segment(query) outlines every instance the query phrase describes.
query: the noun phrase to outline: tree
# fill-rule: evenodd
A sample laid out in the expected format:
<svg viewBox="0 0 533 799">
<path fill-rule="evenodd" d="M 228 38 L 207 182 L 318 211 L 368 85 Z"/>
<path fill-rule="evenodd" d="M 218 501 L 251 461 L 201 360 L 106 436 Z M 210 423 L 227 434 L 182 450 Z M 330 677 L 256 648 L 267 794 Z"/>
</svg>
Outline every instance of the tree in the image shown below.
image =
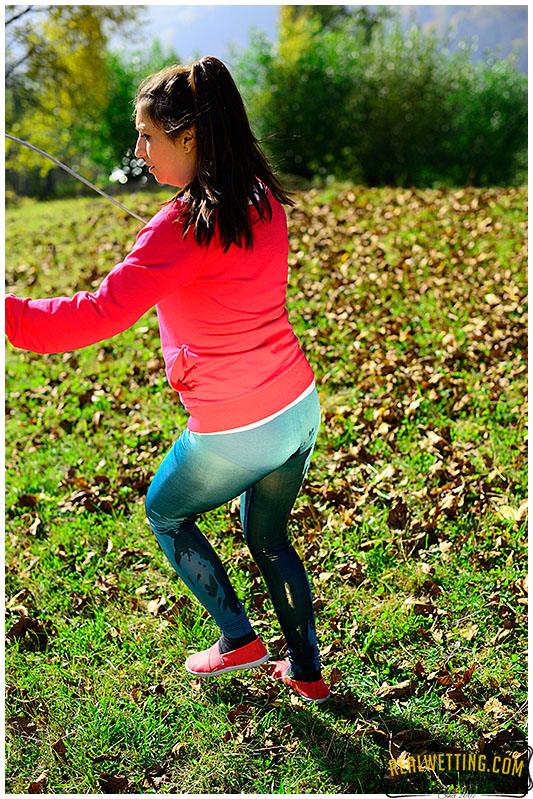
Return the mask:
<svg viewBox="0 0 533 799">
<path fill-rule="evenodd" d="M 99 115 L 106 104 L 109 92 L 107 61 L 107 46 L 110 38 L 115 32 L 131 29 L 143 6 L 58 5 L 54 6 L 6 6 L 6 132 L 31 142 L 62 160 L 70 160 L 74 169 L 82 169 L 94 175 L 95 170 L 88 148 L 91 137 L 99 126 Z M 53 167 L 50 162 L 20 146 L 8 142 L 6 165 L 9 179 L 30 169 L 45 177 Z"/>
<path fill-rule="evenodd" d="M 365 6 L 325 5 L 283 5 L 280 10 L 280 42 L 291 38 L 295 24 L 300 19 L 315 19 L 320 26 L 320 30 L 334 30 L 348 22 L 354 33 L 358 30 L 364 31 L 364 41 L 368 44 L 372 37 L 373 31 L 381 28 L 386 20 L 394 15 L 389 7 L 380 6 L 374 11 Z"/>
<path fill-rule="evenodd" d="M 284 39 L 291 35 L 291 31 L 298 20 L 305 19 L 315 19 L 319 22 L 321 29 L 329 29 L 334 28 L 336 23 L 346 19 L 350 14 L 345 5 L 282 5 L 280 11 L 280 32 L 279 30 L 280 40 Z"/>
<path fill-rule="evenodd" d="M 276 46 L 270 46 L 264 37 L 258 36 L 250 49 L 243 54 L 237 68 L 237 73 L 260 137 L 266 139 L 266 149 L 277 164 L 290 173 L 307 177 L 317 174 L 327 175 L 337 172 L 357 178 L 357 161 L 352 137 L 355 119 L 360 117 L 359 107 L 353 102 L 354 88 L 362 78 L 364 70 L 364 49 L 368 44 L 369 35 L 375 35 L 391 12 L 380 8 L 375 13 L 363 7 L 318 6 L 282 6 L 280 12 L 279 40 Z"/>
<path fill-rule="evenodd" d="M 360 16 L 366 24 L 359 24 L 357 15 L 316 11 L 322 7 L 284 7 L 282 13 L 278 44 L 258 35 L 237 62 L 236 76 L 248 106 L 253 127 L 275 165 L 284 172 L 306 178 L 331 176 L 372 185 L 468 185 L 507 184 L 523 179 L 524 156 L 527 145 L 527 78 L 518 72 L 512 58 L 498 60 L 488 53 L 484 62 L 472 65 L 469 49 L 450 55 L 446 49 L 448 40 L 414 25 L 406 31 L 398 20 L 387 26 L 380 24 L 370 26 L 370 17 Z"/>
</svg>

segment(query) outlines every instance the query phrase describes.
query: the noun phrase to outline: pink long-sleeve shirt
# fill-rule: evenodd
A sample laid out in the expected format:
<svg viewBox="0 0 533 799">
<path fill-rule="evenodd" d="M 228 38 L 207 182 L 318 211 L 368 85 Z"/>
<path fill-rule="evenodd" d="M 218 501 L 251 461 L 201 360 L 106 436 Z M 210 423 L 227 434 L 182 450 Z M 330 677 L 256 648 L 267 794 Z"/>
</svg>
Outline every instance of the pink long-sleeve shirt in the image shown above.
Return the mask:
<svg viewBox="0 0 533 799">
<path fill-rule="evenodd" d="M 271 221 L 261 219 L 251 206 L 255 243 L 252 251 L 234 245 L 224 254 L 216 235 L 208 247 L 197 245 L 191 231 L 184 240 L 178 202 L 165 205 L 141 231 L 130 254 L 110 271 L 94 294 L 82 290 L 73 296 L 34 300 L 6 295 L 6 330 L 9 341 L 16 347 L 40 353 L 64 352 L 88 346 L 126 330 L 151 308 L 156 307 L 167 376 L 189 414 L 188 428 L 197 433 L 216 432 L 252 424 L 278 412 L 297 398 L 313 381 L 313 372 L 300 347 L 288 317 L 286 305 L 288 238 L 285 212 L 282 205 L 268 193 L 273 213 Z"/>
</svg>

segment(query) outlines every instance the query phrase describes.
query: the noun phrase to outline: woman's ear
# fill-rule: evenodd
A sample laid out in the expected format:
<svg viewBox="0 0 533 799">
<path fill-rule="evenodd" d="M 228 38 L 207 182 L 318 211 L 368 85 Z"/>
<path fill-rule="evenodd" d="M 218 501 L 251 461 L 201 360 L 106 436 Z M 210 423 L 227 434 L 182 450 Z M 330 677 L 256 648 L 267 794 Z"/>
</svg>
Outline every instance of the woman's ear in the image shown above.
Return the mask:
<svg viewBox="0 0 533 799">
<path fill-rule="evenodd" d="M 191 128 L 183 133 L 181 138 L 183 149 L 184 147 L 185 152 L 189 152 L 193 150 L 196 145 L 196 141 L 194 128 Z"/>
</svg>

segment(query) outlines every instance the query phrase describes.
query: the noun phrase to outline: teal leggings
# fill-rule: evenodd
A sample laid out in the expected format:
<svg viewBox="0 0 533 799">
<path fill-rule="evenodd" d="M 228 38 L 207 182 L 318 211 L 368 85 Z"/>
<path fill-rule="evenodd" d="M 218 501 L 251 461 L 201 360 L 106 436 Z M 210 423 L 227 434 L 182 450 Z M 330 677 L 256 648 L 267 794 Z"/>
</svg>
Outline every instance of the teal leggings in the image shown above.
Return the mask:
<svg viewBox="0 0 533 799">
<path fill-rule="evenodd" d="M 320 668 L 311 590 L 305 569 L 289 538 L 286 524 L 309 465 L 320 423 L 320 408 L 317 394 L 315 390 L 296 405 L 270 421 L 250 430 L 233 433 L 201 435 L 185 430 L 177 440 L 161 464 L 149 489 L 146 500 L 147 517 L 162 550 L 179 576 L 209 613 L 224 635 L 230 638 L 239 638 L 253 631 L 244 607 L 231 585 L 221 561 L 196 524 L 198 516 L 240 495 L 240 515 L 246 543 L 263 576 L 287 644 L 292 671 L 296 679 L 320 679 Z"/>
</svg>

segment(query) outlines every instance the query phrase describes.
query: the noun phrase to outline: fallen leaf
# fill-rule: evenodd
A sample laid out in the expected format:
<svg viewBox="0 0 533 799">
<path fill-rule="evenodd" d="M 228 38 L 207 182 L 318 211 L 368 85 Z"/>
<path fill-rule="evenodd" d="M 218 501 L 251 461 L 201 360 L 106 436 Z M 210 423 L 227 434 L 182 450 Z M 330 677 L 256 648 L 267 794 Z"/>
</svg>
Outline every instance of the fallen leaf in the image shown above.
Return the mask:
<svg viewBox="0 0 533 799">
<path fill-rule="evenodd" d="M 512 709 L 502 704 L 502 702 L 495 697 L 492 697 L 484 703 L 484 711 L 493 715 L 497 718 L 504 718 L 513 715 Z"/>
<path fill-rule="evenodd" d="M 147 608 L 148 612 L 154 615 L 158 615 L 161 609 L 167 602 L 167 598 L 163 595 L 147 602 Z"/>
<path fill-rule="evenodd" d="M 445 541 L 441 541 L 439 544 L 439 548 L 442 554 L 445 556 L 452 550 L 454 546 L 453 542 Z"/>
<path fill-rule="evenodd" d="M 31 738 L 37 740 L 39 737 L 36 725 L 34 721 L 22 715 L 17 715 L 9 718 L 8 721 L 9 726 L 15 731 L 20 734 Z"/>
<path fill-rule="evenodd" d="M 36 506 L 39 500 L 37 496 L 30 494 L 23 494 L 18 497 L 17 503 L 19 507 L 28 507 L 32 508 Z"/>
<path fill-rule="evenodd" d="M 424 679 L 428 676 L 427 673 L 425 666 L 419 660 L 415 665 L 414 670 L 418 677 L 422 679 Z"/>
<path fill-rule="evenodd" d="M 478 719 L 474 716 L 466 714 L 462 714 L 460 722 L 466 724 L 472 728 L 478 727 L 480 723 Z"/>
<path fill-rule="evenodd" d="M 118 595 L 120 592 L 118 585 L 109 581 L 98 575 L 95 582 L 95 586 L 101 592 L 110 596 Z"/>
<path fill-rule="evenodd" d="M 348 562 L 337 564 L 337 569 L 340 576 L 344 581 L 351 582 L 359 585 L 365 577 L 365 571 L 363 565 L 356 561 L 350 561 Z"/>
<path fill-rule="evenodd" d="M 119 754 L 112 754 L 106 753 L 97 756 L 91 759 L 93 763 L 96 763 L 120 759 L 121 755 Z"/>
<path fill-rule="evenodd" d="M 511 726 L 506 729 L 483 733 L 478 742 L 478 751 L 481 753 L 489 753 L 502 751 L 508 743 L 517 743 L 522 744 L 525 751 L 527 744 L 522 731 L 516 727 Z"/>
<path fill-rule="evenodd" d="M 84 559 L 81 565 L 84 566 L 88 565 L 91 559 L 95 557 L 98 553 L 94 551 L 88 551 L 86 554 Z"/>
<path fill-rule="evenodd" d="M 496 633 L 490 640 L 490 644 L 494 645 L 498 644 L 507 639 L 513 632 L 509 629 L 503 628 Z"/>
<path fill-rule="evenodd" d="M 344 675 L 341 669 L 334 667 L 331 671 L 328 680 L 329 685 L 332 687 L 342 681 L 344 677 Z"/>
<path fill-rule="evenodd" d="M 519 508 L 507 504 L 504 504 L 496 506 L 496 510 L 498 513 L 504 520 L 513 522 L 520 521 L 524 518 L 527 513 L 527 507 L 520 506 Z"/>
<path fill-rule="evenodd" d="M 123 793 L 127 791 L 129 787 L 129 780 L 125 775 L 119 774 L 114 774 L 105 772 L 98 775 L 98 783 L 103 793 L 110 794 Z"/>
<path fill-rule="evenodd" d="M 28 534 L 36 538 L 43 538 L 45 530 L 44 526 L 39 516 L 36 516 L 31 525 L 27 531 Z"/>
<path fill-rule="evenodd" d="M 28 794 L 36 794 L 43 793 L 46 785 L 48 781 L 48 777 L 46 772 L 42 772 L 36 779 L 30 783 L 27 790 Z"/>
<path fill-rule="evenodd" d="M 404 530 L 407 524 L 408 518 L 408 505 L 400 498 L 395 501 L 395 502 L 389 512 L 387 518 L 387 524 L 390 529 L 399 530 Z"/>
<path fill-rule="evenodd" d="M 67 750 L 65 745 L 63 739 L 60 739 L 53 744 L 52 743 L 52 748 L 54 752 L 58 757 L 61 761 L 66 762 L 66 754 Z"/>
<path fill-rule="evenodd" d="M 431 615 L 437 611 L 436 606 L 431 603 L 428 599 L 423 597 L 419 598 L 411 597 L 407 597 L 404 602 L 404 606 L 406 610 L 412 610 L 413 614 L 427 616 Z"/>
<path fill-rule="evenodd" d="M 376 475 L 373 482 L 376 484 L 378 484 L 386 480 L 390 480 L 395 477 L 396 473 L 396 468 L 391 464 L 389 464 L 380 472 Z"/>
<path fill-rule="evenodd" d="M 443 705 L 449 710 L 455 710 L 460 706 L 465 706 L 470 707 L 472 703 L 464 693 L 461 687 L 452 687 L 446 691 L 446 693 L 443 697 Z"/>
<path fill-rule="evenodd" d="M 406 680 L 395 685 L 390 685 L 386 683 L 379 688 L 378 694 L 381 698 L 394 699 L 398 699 L 407 698 L 413 695 L 416 686 L 413 680 Z"/>
<path fill-rule="evenodd" d="M 10 629 L 6 636 L 7 642 L 19 641 L 24 649 L 31 651 L 44 651 L 48 643 L 48 635 L 53 629 L 50 623 L 43 624 L 40 621 L 27 616 L 22 616 Z"/>
<path fill-rule="evenodd" d="M 456 685 L 465 685 L 469 683 L 472 677 L 474 671 L 479 662 L 474 661 L 470 667 L 462 672 L 459 671 L 455 673 L 455 677 Z"/>
<path fill-rule="evenodd" d="M 153 766 L 146 769 L 143 782 L 142 787 L 149 789 L 151 788 L 156 790 L 156 792 L 160 792 L 160 788 L 167 778 L 166 769 L 164 766 Z"/>
<path fill-rule="evenodd" d="M 476 636 L 479 630 L 479 626 L 472 623 L 459 630 L 459 635 L 469 641 L 473 640 Z"/>
<path fill-rule="evenodd" d="M 428 680 L 433 681 L 433 680 L 437 681 L 440 685 L 447 686 L 445 685 L 451 686 L 454 682 L 453 676 L 449 671 L 445 669 L 440 669 L 442 670 L 435 671 L 428 674 Z"/>
</svg>

